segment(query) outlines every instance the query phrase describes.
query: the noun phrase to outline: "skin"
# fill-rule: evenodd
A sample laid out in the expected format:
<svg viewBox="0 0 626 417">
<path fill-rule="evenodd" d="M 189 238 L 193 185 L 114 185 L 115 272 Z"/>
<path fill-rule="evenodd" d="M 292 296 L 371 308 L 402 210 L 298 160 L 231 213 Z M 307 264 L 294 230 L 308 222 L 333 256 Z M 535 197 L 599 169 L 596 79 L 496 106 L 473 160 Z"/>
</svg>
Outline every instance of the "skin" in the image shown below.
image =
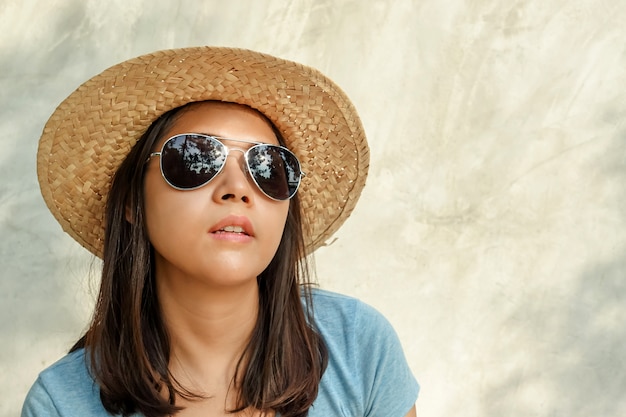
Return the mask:
<svg viewBox="0 0 626 417">
<path fill-rule="evenodd" d="M 186 408 L 176 416 L 234 416 L 225 411 L 233 407 L 235 398 L 231 383 L 236 363 L 246 344 L 256 321 L 258 306 L 258 287 L 256 278 L 269 264 L 279 245 L 288 212 L 289 201 L 272 201 L 260 191 L 245 172 L 242 152 L 231 151 L 222 172 L 204 187 L 191 191 L 179 191 L 169 186 L 161 176 L 157 157 L 149 161 L 145 178 L 145 208 L 148 233 L 155 252 L 157 292 L 172 344 L 170 370 L 179 383 L 194 392 L 206 395 L 206 399 L 193 401 L 177 398 L 177 404 Z M 258 113 L 240 105 L 210 102 L 196 105 L 182 114 L 153 150 L 158 151 L 169 137 L 181 133 L 202 133 L 242 140 L 279 144 L 271 128 Z M 228 216 L 245 217 L 255 231 L 252 236 L 210 232 Z M 247 149 L 250 145 L 224 141 L 229 148 Z M 246 410 L 238 415 L 252 416 L 264 415 L 258 410 Z M 405 417 L 416 417 L 414 406 Z"/>
<path fill-rule="evenodd" d="M 232 408 L 234 398 L 232 390 L 228 393 L 236 362 L 247 342 L 255 323 L 258 309 L 258 287 L 256 278 L 269 264 L 279 245 L 288 213 L 289 201 L 272 201 L 260 191 L 245 172 L 242 152 L 231 151 L 222 172 L 206 185 L 193 191 L 179 191 L 169 186 L 161 176 L 158 157 L 152 158 L 147 169 L 145 180 L 145 203 L 148 234 L 155 249 L 156 279 L 158 296 L 172 342 L 171 372 L 183 386 L 211 398 L 190 402 L 179 398 L 176 403 L 186 407 L 180 416 L 226 416 L 225 408 Z M 170 136 L 181 133 L 202 133 L 236 139 L 278 144 L 272 129 L 259 114 L 243 106 L 220 103 L 202 103 L 183 113 L 156 147 L 156 152 Z M 253 230 L 253 235 L 248 236 L 232 233 L 211 233 L 213 229 L 230 216 L 247 219 Z M 228 147 L 246 150 L 251 144 L 223 141 Z M 254 415 L 254 409 L 245 415 Z"/>
</svg>

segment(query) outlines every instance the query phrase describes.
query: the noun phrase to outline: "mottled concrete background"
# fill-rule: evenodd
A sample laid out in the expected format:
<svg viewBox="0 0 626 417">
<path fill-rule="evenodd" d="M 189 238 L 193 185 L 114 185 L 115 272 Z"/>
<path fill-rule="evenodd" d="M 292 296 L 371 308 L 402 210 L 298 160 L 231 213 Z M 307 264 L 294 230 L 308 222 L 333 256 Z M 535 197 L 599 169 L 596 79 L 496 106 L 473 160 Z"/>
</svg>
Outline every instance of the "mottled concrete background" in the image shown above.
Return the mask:
<svg viewBox="0 0 626 417">
<path fill-rule="evenodd" d="M 411 366 L 422 385 L 417 414 L 424 416 L 502 417 L 626 416 L 626 1 L 622 0 L 448 0 L 342 0 L 169 1 L 165 0 L 0 0 L 0 282 L 0 416 L 15 416 L 37 373 L 62 355 L 85 328 L 97 285 L 97 263 L 60 230 L 40 198 L 35 171 L 35 152 L 40 131 L 55 107 L 84 80 L 119 61 L 158 49 L 206 44 L 252 48 L 316 66 L 335 80 L 352 96 L 366 126 L 372 150 L 371 176 L 359 206 L 332 245 L 317 252 L 318 275 L 322 286 L 359 297 L 379 308 L 396 326 Z"/>
</svg>

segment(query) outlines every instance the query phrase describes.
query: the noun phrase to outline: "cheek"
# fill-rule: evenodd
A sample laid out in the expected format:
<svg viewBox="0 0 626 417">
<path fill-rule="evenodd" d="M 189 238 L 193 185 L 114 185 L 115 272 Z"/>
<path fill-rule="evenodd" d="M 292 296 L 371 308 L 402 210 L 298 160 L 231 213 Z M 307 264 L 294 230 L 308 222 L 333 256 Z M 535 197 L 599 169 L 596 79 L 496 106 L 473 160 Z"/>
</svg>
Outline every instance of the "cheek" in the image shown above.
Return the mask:
<svg viewBox="0 0 626 417">
<path fill-rule="evenodd" d="M 176 234 L 188 229 L 185 225 L 193 219 L 197 218 L 193 213 L 194 208 L 198 205 L 185 203 L 187 198 L 192 196 L 182 194 L 172 189 L 159 178 L 156 179 L 148 178 L 144 186 L 145 221 L 149 239 L 154 246 L 158 247 L 160 243 L 176 241 Z"/>
<path fill-rule="evenodd" d="M 144 196 L 145 218 L 146 227 L 151 241 L 154 233 L 160 229 L 163 218 L 167 215 L 168 209 L 166 205 L 157 203 L 160 190 L 154 185 L 154 181 L 149 181 L 147 178 L 144 187 Z"/>
<path fill-rule="evenodd" d="M 275 253 L 279 246 L 285 229 L 288 215 L 289 207 L 289 203 L 285 202 L 284 206 L 274 209 L 273 217 L 268 216 L 268 225 L 274 233 L 273 232 L 273 237 L 271 247 L 275 255 Z"/>
<path fill-rule="evenodd" d="M 156 201 L 147 194 L 145 201 L 145 221 L 149 242 L 156 247 L 158 252 L 161 245 L 161 242 L 166 241 L 163 236 L 168 236 L 170 233 L 169 226 L 174 222 L 168 222 L 167 219 L 171 217 L 173 209 L 166 204 L 157 204 Z"/>
<path fill-rule="evenodd" d="M 153 247 L 156 255 L 179 267 L 186 264 L 193 265 L 192 259 L 197 259 L 205 249 L 206 224 L 201 223 L 202 216 L 199 209 L 199 204 L 186 198 L 146 198 L 146 224 L 148 239 Z"/>
</svg>

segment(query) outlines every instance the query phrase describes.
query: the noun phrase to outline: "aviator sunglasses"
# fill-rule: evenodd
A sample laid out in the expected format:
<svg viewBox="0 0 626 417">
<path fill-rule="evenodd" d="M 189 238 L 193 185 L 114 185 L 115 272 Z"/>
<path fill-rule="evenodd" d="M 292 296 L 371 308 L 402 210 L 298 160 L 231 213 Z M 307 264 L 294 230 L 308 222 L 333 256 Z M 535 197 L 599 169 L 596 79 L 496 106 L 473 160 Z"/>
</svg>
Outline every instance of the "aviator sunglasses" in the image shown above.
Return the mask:
<svg viewBox="0 0 626 417">
<path fill-rule="evenodd" d="M 258 188 L 270 199 L 282 201 L 292 198 L 297 191 L 303 175 L 299 161 L 295 155 L 285 147 L 271 144 L 233 139 L 194 133 L 187 133 L 173 136 L 166 141 L 159 152 L 150 153 L 149 159 L 156 156 L 160 156 L 160 168 L 162 176 L 169 185 L 178 190 L 194 190 L 207 184 L 220 173 L 224 166 L 230 151 L 239 151 L 243 153 L 246 164 L 246 170 Z M 221 140 L 252 144 L 247 150 L 236 148 L 228 148 Z"/>
</svg>

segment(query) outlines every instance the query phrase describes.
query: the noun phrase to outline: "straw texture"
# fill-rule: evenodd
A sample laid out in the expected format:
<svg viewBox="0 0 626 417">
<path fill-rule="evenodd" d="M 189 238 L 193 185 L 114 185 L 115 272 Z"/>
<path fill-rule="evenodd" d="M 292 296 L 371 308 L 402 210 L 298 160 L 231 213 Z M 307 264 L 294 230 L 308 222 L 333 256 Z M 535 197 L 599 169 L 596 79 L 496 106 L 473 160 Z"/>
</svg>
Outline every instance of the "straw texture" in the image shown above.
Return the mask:
<svg viewBox="0 0 626 417">
<path fill-rule="evenodd" d="M 37 160 L 38 177 L 43 198 L 64 231 L 95 255 L 102 257 L 104 229 L 104 208 L 112 177 L 123 159 L 152 122 L 167 111 L 190 102 L 216 100 L 245 104 L 264 113 L 282 133 L 288 146 L 298 157 L 306 174 L 298 191 L 309 228 L 307 242 L 309 251 L 313 251 L 324 243 L 341 225 L 351 213 L 365 184 L 369 163 L 369 152 L 362 124 L 350 100 L 338 86 L 315 69 L 268 55 L 241 49 L 206 47 L 197 47 L 160 51 L 123 62 L 108 69 L 84 83 L 59 105 L 46 124 L 39 145 Z"/>
</svg>

